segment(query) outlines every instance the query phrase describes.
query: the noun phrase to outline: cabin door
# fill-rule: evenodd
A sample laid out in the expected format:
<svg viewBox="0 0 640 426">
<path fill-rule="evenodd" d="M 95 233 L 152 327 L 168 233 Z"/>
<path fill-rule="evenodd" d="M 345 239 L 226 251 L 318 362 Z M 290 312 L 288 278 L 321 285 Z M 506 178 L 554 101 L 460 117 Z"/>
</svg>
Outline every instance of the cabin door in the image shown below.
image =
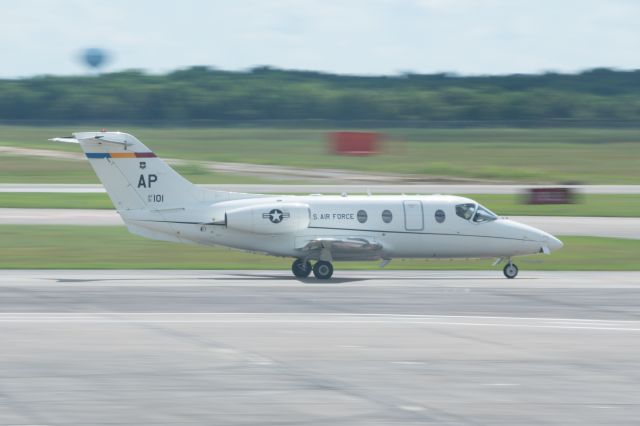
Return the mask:
<svg viewBox="0 0 640 426">
<path fill-rule="evenodd" d="M 421 201 L 404 201 L 405 229 L 408 231 L 420 231 L 424 229 L 424 222 L 423 209 Z"/>
</svg>

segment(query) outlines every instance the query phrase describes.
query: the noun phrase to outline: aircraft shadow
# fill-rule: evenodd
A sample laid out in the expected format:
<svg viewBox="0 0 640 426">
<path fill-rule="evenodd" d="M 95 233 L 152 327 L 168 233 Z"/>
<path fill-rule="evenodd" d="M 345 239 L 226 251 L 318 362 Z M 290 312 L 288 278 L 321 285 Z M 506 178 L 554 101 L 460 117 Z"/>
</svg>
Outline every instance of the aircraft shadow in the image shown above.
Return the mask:
<svg viewBox="0 0 640 426">
<path fill-rule="evenodd" d="M 152 280 L 157 282 L 170 281 L 175 281 L 181 278 L 190 281 L 214 281 L 218 280 L 231 281 L 243 281 L 252 280 L 257 282 L 262 281 L 271 281 L 275 280 L 284 281 L 296 281 L 303 284 L 314 285 L 334 285 L 376 280 L 391 280 L 395 282 L 438 281 L 458 281 L 462 280 L 483 281 L 491 281 L 503 278 L 499 276 L 493 277 L 464 277 L 456 276 L 442 277 L 444 276 L 432 277 L 427 276 L 421 277 L 342 277 L 335 277 L 328 280 L 319 280 L 313 277 L 303 279 L 291 276 L 271 274 L 262 274 L 238 273 L 222 278 L 214 276 L 206 277 L 178 277 L 156 278 Z M 55 282 L 68 284 L 73 283 L 125 282 L 148 281 L 148 278 L 105 278 L 93 279 L 71 278 L 59 278 L 54 280 Z M 535 280 L 535 277 L 526 277 L 522 278 L 518 278 L 517 281 L 528 280 Z"/>
</svg>

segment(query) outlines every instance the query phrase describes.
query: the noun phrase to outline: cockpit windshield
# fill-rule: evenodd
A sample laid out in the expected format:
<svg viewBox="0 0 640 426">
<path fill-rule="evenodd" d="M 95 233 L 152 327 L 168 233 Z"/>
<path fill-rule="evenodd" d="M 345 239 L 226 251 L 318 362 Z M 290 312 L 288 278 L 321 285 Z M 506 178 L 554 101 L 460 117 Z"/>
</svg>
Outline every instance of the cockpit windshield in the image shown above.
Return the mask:
<svg viewBox="0 0 640 426">
<path fill-rule="evenodd" d="M 456 206 L 456 215 L 466 220 L 470 220 L 472 218 L 476 208 L 476 204 L 472 203 L 469 203 L 465 204 L 461 204 Z"/>
<path fill-rule="evenodd" d="M 478 204 L 472 203 L 464 203 L 456 206 L 456 215 L 466 220 L 471 220 L 477 223 L 483 223 L 492 221 L 497 219 L 497 215 L 496 215 L 484 206 Z"/>
<path fill-rule="evenodd" d="M 483 206 L 480 205 L 479 204 L 475 214 L 473 218 L 473 221 L 478 223 L 489 222 L 497 219 L 497 215 L 496 215 L 488 209 Z"/>
</svg>

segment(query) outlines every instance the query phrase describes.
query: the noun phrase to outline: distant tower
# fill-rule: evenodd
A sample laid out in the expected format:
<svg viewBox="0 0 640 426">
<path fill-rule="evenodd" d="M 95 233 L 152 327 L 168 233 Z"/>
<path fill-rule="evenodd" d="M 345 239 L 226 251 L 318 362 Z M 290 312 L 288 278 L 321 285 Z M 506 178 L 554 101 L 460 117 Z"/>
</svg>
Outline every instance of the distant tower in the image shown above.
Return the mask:
<svg viewBox="0 0 640 426">
<path fill-rule="evenodd" d="M 89 48 L 83 51 L 82 58 L 84 63 L 92 69 L 96 74 L 99 73 L 99 69 L 105 64 L 108 58 L 108 54 L 104 49 L 98 48 Z"/>
</svg>

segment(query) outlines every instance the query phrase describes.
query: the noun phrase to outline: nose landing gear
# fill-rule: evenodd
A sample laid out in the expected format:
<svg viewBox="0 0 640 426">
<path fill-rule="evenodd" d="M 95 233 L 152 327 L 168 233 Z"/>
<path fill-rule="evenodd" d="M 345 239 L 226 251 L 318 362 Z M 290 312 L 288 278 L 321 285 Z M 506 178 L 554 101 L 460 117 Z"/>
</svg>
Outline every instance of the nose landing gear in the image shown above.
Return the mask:
<svg viewBox="0 0 640 426">
<path fill-rule="evenodd" d="M 291 268 L 294 275 L 298 278 L 307 278 L 313 270 L 314 276 L 318 279 L 325 280 L 330 279 L 333 273 L 333 267 L 331 262 L 325 261 L 319 261 L 312 267 L 311 263 L 302 259 L 296 259 L 293 263 Z"/>
<path fill-rule="evenodd" d="M 507 263 L 503 269 L 503 272 L 506 278 L 511 279 L 515 278 L 518 274 L 519 270 L 517 266 L 509 259 L 509 262 Z"/>
</svg>

